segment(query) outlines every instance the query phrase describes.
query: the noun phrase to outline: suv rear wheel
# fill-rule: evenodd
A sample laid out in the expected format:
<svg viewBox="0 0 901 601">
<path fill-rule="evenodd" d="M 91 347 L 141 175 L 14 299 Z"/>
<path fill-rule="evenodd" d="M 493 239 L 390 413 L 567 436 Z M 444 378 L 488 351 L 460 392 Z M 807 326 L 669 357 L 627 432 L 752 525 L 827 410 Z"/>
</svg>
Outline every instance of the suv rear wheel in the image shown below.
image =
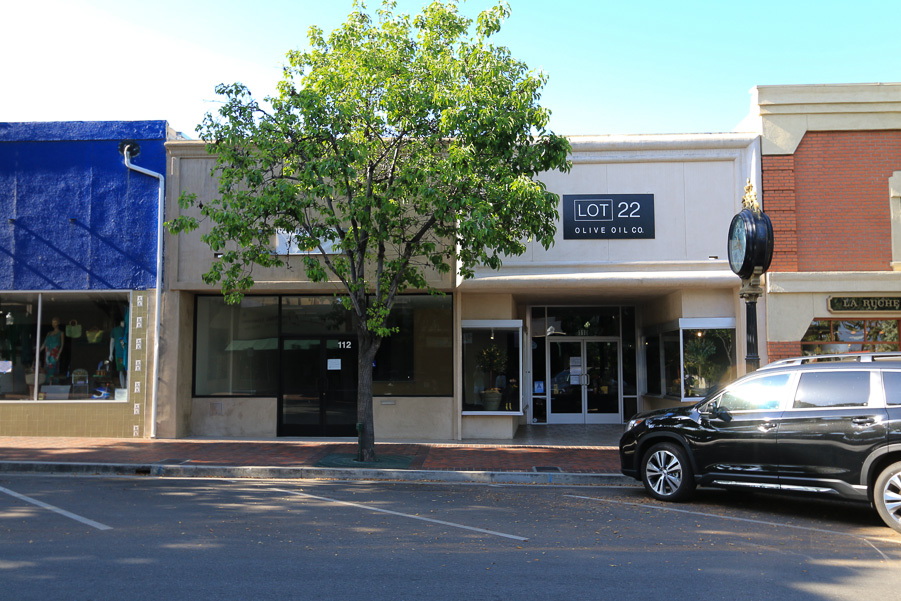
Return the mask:
<svg viewBox="0 0 901 601">
<path fill-rule="evenodd" d="M 644 456 L 642 464 L 642 477 L 644 485 L 649 494 L 656 499 L 675 502 L 686 500 L 691 497 L 695 489 L 694 474 L 683 450 L 673 443 L 661 443 L 652 447 Z M 901 464 L 898 465 L 901 472 Z"/>
<path fill-rule="evenodd" d="M 886 524 L 897 532 L 901 532 L 901 462 L 897 462 L 884 469 L 876 480 L 873 493 L 874 504 L 880 516 Z"/>
</svg>

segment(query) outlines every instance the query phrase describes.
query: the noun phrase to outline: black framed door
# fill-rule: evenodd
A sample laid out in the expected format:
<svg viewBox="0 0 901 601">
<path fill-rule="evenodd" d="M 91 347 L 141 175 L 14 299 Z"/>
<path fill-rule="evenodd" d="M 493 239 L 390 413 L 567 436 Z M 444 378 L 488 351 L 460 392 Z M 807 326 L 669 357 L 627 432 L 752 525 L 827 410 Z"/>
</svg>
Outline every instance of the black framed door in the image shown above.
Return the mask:
<svg viewBox="0 0 901 601">
<path fill-rule="evenodd" d="M 357 417 L 357 344 L 355 339 L 348 337 L 291 337 L 280 340 L 280 393 L 278 399 L 278 436 L 355 436 Z"/>
</svg>

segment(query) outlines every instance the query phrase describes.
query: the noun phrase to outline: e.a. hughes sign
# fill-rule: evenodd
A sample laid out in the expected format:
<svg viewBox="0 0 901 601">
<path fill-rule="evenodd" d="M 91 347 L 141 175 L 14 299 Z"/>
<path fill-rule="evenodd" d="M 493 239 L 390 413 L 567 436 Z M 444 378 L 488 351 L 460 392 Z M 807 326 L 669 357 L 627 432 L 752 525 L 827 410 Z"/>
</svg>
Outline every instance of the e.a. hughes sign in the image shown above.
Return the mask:
<svg viewBox="0 0 901 601">
<path fill-rule="evenodd" d="M 577 195 L 563 195 L 563 236 L 564 240 L 585 239 L 655 239 L 654 194 L 579 194 Z"/>
</svg>

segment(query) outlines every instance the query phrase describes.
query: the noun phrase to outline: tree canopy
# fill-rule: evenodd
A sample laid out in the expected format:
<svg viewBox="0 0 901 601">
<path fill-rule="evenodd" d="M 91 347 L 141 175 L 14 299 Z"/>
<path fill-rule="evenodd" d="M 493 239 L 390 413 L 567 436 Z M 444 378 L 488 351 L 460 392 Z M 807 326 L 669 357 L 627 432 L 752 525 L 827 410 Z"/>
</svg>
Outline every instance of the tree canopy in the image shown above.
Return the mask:
<svg viewBox="0 0 901 601">
<path fill-rule="evenodd" d="M 456 1 L 432 2 L 418 15 L 395 14 L 395 3 L 386 0 L 373 16 L 358 2 L 345 23 L 327 36 L 317 26 L 309 29 L 309 50 L 289 52 L 277 94 L 260 104 L 243 84 L 219 85 L 216 92 L 225 98 L 218 115 L 208 114 L 197 130 L 217 159 L 220 199 L 202 205 L 200 213 L 212 226 L 202 239 L 220 255 L 203 280 L 219 285 L 232 303 L 253 286 L 253 268 L 283 266 L 287 257 L 273 253 L 273 240 L 278 232 L 287 235 L 295 246 L 320 252 L 302 256 L 305 273 L 314 283 L 338 279 L 346 291 L 341 300 L 356 315 L 360 340 L 360 419 L 371 442 L 371 362 L 381 339 L 391 333 L 385 323 L 398 293 L 408 289 L 429 290 L 427 273 L 456 269 L 463 278 L 472 276 L 477 265 L 499 268 L 503 256 L 522 254 L 529 239 L 548 247 L 553 241 L 559 200 L 536 176 L 545 170 L 569 170 L 569 141 L 546 130 L 550 112 L 538 103 L 547 77 L 514 58 L 508 49 L 490 42 L 511 12 L 506 2 L 487 9 L 474 21 L 460 14 Z M 198 220 L 185 214 L 168 224 L 173 233 L 198 228 Z M 194 206 L 197 197 L 183 194 L 182 206 Z"/>
</svg>

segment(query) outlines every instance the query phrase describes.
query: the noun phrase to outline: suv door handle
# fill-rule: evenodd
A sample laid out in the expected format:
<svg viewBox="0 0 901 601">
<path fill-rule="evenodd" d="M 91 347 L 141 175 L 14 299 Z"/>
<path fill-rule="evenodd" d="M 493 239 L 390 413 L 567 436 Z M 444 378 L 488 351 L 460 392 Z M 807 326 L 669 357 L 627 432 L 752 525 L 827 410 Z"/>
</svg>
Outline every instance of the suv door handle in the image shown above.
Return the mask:
<svg viewBox="0 0 901 601">
<path fill-rule="evenodd" d="M 778 422 L 764 422 L 758 425 L 757 429 L 762 432 L 770 432 L 775 430 L 778 426 Z"/>
<path fill-rule="evenodd" d="M 852 423 L 856 425 L 872 425 L 876 423 L 877 419 L 871 415 L 866 417 L 862 417 L 852 418 Z"/>
</svg>

